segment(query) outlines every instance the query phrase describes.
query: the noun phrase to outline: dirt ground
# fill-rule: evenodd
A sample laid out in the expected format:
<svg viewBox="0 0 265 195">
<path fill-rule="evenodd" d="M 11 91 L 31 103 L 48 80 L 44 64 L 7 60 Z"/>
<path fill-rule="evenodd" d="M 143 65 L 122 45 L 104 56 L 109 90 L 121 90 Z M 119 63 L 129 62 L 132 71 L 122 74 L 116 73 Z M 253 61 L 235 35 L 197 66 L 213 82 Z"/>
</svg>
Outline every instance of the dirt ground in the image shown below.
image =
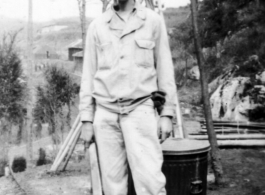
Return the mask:
<svg viewBox="0 0 265 195">
<path fill-rule="evenodd" d="M 91 185 L 89 173 L 89 167 L 86 160 L 81 161 L 83 162 L 70 162 L 68 166 L 67 171 L 56 174 L 49 174 L 48 171 L 52 165 L 46 165 L 33 168 L 28 168 L 26 172 L 18 173 L 14 175 L 17 181 L 20 185 L 22 189 L 24 189 L 27 195 L 91 195 Z"/>
<path fill-rule="evenodd" d="M 46 165 L 33 168 L 28 168 L 25 172 L 13 174 L 23 191 L 11 179 L 3 178 L 5 177 L 0 178 L 0 195 L 25 195 L 23 194 L 31 195 L 91 195 L 91 187 L 89 173 L 89 167 L 86 160 L 79 162 L 71 162 L 68 167 L 67 171 L 58 175 L 51 175 L 47 173 L 51 165 Z M 265 148 L 240 149 L 221 149 L 222 160 L 226 181 L 224 186 L 217 188 L 209 182 L 208 185 L 207 195 L 265 195 Z"/>
<path fill-rule="evenodd" d="M 68 166 L 66 171 L 57 175 L 52 175 L 47 173 L 51 166 L 51 164 L 37 167 L 28 167 L 26 171 L 21 173 L 14 173 L 15 181 L 11 178 L 6 178 L 4 177 L 0 178 L 0 195 L 80 195 L 92 195 L 91 188 L 91 180 L 89 174 L 90 168 L 88 159 L 84 159 L 80 162 L 76 161 L 71 161 Z M 222 161 L 224 171 L 225 183 L 223 186 L 217 188 L 210 182 L 208 182 L 208 186 L 207 195 L 265 195 L 265 148 L 230 148 L 228 149 L 221 149 Z M 189 122 L 185 124 L 185 128 L 189 130 L 189 133 L 193 132 L 197 132 L 200 127 L 198 123 L 189 121 Z"/>
<path fill-rule="evenodd" d="M 225 185 L 217 189 L 216 187 L 210 184 L 208 186 L 208 190 L 207 195 L 265 195 L 265 149 L 259 149 L 222 149 L 221 151 L 223 168 L 224 170 L 224 174 L 226 182 Z"/>
<path fill-rule="evenodd" d="M 0 180 L 0 194 L 3 195 L 26 195 L 25 191 L 21 188 L 19 184 L 11 177 L 1 177 Z"/>
</svg>

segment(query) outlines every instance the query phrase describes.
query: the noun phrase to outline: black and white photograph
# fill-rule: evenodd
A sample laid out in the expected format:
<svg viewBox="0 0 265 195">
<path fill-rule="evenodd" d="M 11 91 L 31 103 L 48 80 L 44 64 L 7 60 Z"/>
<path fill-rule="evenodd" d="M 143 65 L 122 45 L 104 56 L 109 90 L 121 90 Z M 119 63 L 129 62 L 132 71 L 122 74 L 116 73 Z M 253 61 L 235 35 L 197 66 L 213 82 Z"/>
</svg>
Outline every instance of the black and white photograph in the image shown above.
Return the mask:
<svg viewBox="0 0 265 195">
<path fill-rule="evenodd" d="M 265 1 L 260 0 L 4 0 L 0 1 L 0 195 L 265 195 Z"/>
</svg>

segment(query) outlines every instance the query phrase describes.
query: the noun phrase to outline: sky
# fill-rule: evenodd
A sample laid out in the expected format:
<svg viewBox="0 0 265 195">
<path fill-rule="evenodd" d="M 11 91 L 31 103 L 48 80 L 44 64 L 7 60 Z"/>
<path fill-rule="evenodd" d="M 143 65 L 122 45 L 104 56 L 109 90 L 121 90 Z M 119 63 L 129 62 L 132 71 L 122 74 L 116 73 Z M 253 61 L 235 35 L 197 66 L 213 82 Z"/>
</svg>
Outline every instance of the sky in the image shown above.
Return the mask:
<svg viewBox="0 0 265 195">
<path fill-rule="evenodd" d="M 65 17 L 79 16 L 77 0 L 32 0 L 33 4 L 33 21 L 40 22 L 52 20 Z M 0 17 L 6 17 L 24 20 L 27 20 L 28 16 L 28 0 L 0 0 Z M 87 3 L 87 14 L 86 12 L 87 17 L 95 17 L 101 13 L 101 4 L 100 0 L 88 0 Z M 167 7 L 177 7 L 187 5 L 191 0 L 164 0 Z"/>
</svg>

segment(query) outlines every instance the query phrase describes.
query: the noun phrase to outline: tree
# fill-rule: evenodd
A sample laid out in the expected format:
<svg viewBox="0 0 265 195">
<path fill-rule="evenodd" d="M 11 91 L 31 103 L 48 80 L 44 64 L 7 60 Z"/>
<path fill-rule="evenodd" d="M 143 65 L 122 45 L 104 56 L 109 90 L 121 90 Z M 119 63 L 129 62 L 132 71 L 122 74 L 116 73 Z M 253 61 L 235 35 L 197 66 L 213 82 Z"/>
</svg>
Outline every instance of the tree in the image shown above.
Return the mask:
<svg viewBox="0 0 265 195">
<path fill-rule="evenodd" d="M 199 30 L 201 39 L 201 45 L 209 51 L 216 51 L 216 53 L 213 52 L 205 58 L 207 72 L 209 72 L 208 76 L 209 82 L 217 78 L 221 73 L 225 72 L 229 69 L 234 69 L 236 65 L 240 67 L 244 66 L 244 62 L 248 60 L 249 56 L 257 55 L 262 65 L 265 63 L 265 44 L 263 40 L 265 35 L 265 4 L 263 1 L 251 0 L 240 0 L 236 1 L 224 0 L 204 0 L 199 3 L 198 21 L 200 28 Z"/>
<path fill-rule="evenodd" d="M 200 78 L 202 90 L 202 94 L 204 109 L 206 121 L 207 131 L 209 137 L 209 141 L 211 146 L 211 155 L 212 165 L 215 177 L 215 183 L 220 185 L 223 181 L 223 171 L 221 161 L 221 157 L 217 142 L 216 135 L 213 126 L 212 116 L 210 103 L 209 99 L 208 88 L 208 84 L 206 78 L 206 74 L 204 66 L 204 61 L 202 52 L 201 47 L 201 43 L 198 26 L 197 9 L 197 0 L 191 0 L 191 4 L 192 18 L 194 37 L 194 41 L 196 52 L 197 60 L 200 72 Z"/>
<path fill-rule="evenodd" d="M 19 125 L 21 128 L 25 118 L 25 101 L 24 101 L 26 94 L 26 86 L 25 82 L 22 77 L 22 73 L 21 62 L 15 50 L 15 40 L 17 35 L 19 31 L 3 35 L 2 40 L 0 44 L 0 95 L 1 93 L 0 100 L 0 117 L 2 128 L 1 134 L 5 132 L 2 131 L 6 131 L 9 135 L 11 132 L 12 125 Z M 19 129 L 22 130 L 22 128 Z"/>
<path fill-rule="evenodd" d="M 78 85 L 73 82 L 73 80 L 67 72 L 54 66 L 52 66 L 46 70 L 44 74 L 45 76 L 46 84 L 42 86 L 37 86 L 37 99 L 36 104 L 33 111 L 34 119 L 35 123 L 48 123 L 50 127 L 50 131 L 48 132 L 52 135 L 55 145 L 64 139 L 59 137 L 59 130 L 60 128 L 62 133 L 65 121 L 70 127 L 71 115 L 71 106 L 74 101 L 74 99 L 77 95 L 79 91 Z M 69 109 L 66 115 L 66 109 Z"/>
<path fill-rule="evenodd" d="M 171 50 L 172 52 L 178 51 L 179 56 L 178 59 L 186 61 L 185 62 L 185 74 L 181 74 L 182 76 L 185 75 L 185 80 L 181 79 L 182 80 L 178 86 L 180 88 L 185 85 L 187 81 L 188 69 L 188 63 L 189 59 L 193 59 L 193 54 L 192 39 L 193 41 L 192 27 L 191 22 L 188 21 L 188 20 L 179 24 L 174 31 L 173 36 L 172 34 L 170 42 Z"/>
</svg>

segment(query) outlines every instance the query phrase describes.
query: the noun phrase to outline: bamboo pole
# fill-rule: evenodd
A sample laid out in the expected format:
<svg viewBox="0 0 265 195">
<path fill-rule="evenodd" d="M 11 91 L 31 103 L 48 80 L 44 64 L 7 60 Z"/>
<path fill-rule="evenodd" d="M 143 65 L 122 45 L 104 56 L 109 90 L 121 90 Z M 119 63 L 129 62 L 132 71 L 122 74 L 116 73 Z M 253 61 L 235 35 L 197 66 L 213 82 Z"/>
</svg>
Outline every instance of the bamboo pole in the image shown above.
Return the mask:
<svg viewBox="0 0 265 195">
<path fill-rule="evenodd" d="M 261 133 L 261 131 L 259 130 L 243 129 L 215 129 L 215 133 L 239 133 L 237 134 L 242 133 Z M 207 133 L 207 130 L 205 129 L 201 130 L 200 131 L 200 132 L 205 133 Z"/>
<path fill-rule="evenodd" d="M 73 134 L 70 138 L 68 143 L 66 144 L 65 148 L 62 149 L 64 149 L 56 162 L 55 162 L 50 170 L 51 171 L 57 171 L 60 164 L 63 160 L 69 150 L 70 147 L 74 140 L 78 133 L 79 135 L 82 124 L 80 122 L 79 124 L 73 133 Z"/>
<path fill-rule="evenodd" d="M 69 141 L 71 138 L 73 134 L 74 133 L 77 126 L 80 120 L 80 115 L 78 115 L 73 125 L 72 126 L 72 127 L 64 142 L 59 151 L 57 155 L 51 168 L 51 171 L 55 170 L 54 166 L 58 163 L 58 160 L 65 149 L 67 144 L 69 143 Z"/>
<path fill-rule="evenodd" d="M 76 145 L 81 134 L 81 130 L 74 139 L 72 144 L 71 145 L 70 149 L 66 157 L 66 159 L 63 164 L 62 167 L 61 171 L 65 171 L 66 168 L 71 157 Z"/>
<path fill-rule="evenodd" d="M 240 124 L 253 125 L 251 124 L 258 125 L 264 125 L 265 127 L 265 123 L 263 122 L 258 122 L 242 121 L 216 121 L 216 120 L 212 122 L 215 124 Z M 198 121 L 203 124 L 206 124 L 206 122 L 207 121 L 203 120 Z"/>
<path fill-rule="evenodd" d="M 214 126 L 214 129 L 250 129 L 257 130 L 261 130 L 263 129 L 252 128 L 248 128 L 234 127 L 230 127 L 218 126 Z M 206 129 L 206 127 L 204 126 L 200 127 L 203 129 Z"/>
<path fill-rule="evenodd" d="M 259 146 L 264 147 L 265 145 L 265 140 L 221 140 L 223 141 L 218 141 L 218 145 L 219 147 L 222 146 L 231 146 L 248 147 L 255 147 Z"/>
<path fill-rule="evenodd" d="M 220 140 L 239 139 L 259 139 L 257 140 L 264 139 L 265 141 L 265 134 L 233 134 L 231 135 L 217 135 L 217 139 Z M 208 140 L 208 135 L 190 135 L 189 138 L 191 139 Z"/>
<path fill-rule="evenodd" d="M 218 127 L 222 128 L 223 126 L 223 128 L 228 127 L 232 127 L 243 128 L 247 128 L 264 129 L 265 127 L 264 125 L 255 125 L 239 124 L 214 124 L 214 127 Z M 202 127 L 207 127 L 204 125 L 202 125 Z"/>
</svg>

